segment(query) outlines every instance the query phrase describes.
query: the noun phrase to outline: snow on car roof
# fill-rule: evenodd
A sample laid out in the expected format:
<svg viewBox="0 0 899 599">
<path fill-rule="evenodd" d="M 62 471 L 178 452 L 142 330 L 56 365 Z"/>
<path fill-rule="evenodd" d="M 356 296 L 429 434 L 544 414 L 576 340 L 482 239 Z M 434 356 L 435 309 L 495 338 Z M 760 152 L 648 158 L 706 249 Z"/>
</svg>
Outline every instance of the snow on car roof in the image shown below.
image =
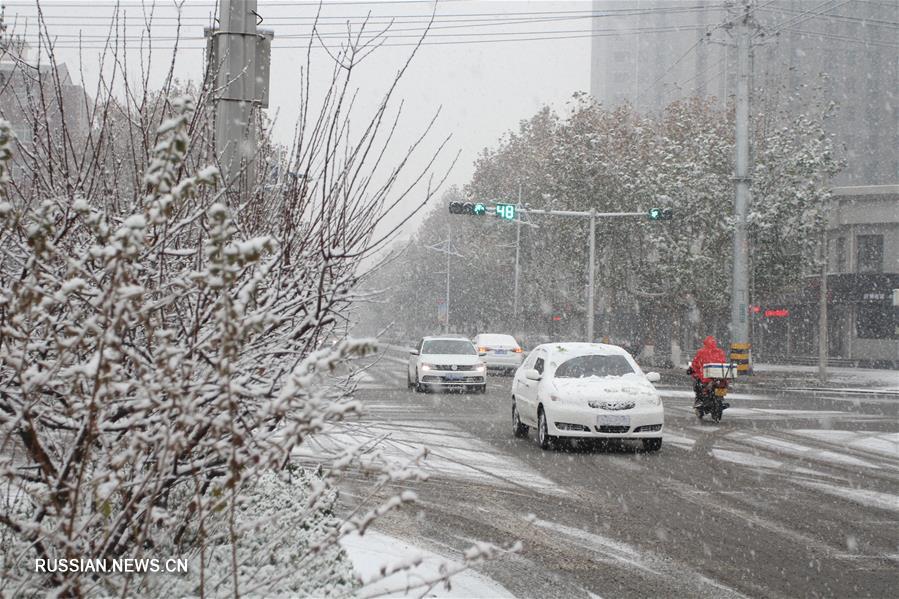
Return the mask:
<svg viewBox="0 0 899 599">
<path fill-rule="evenodd" d="M 580 342 L 561 342 L 557 343 L 548 343 L 538 346 L 535 350 L 543 349 L 552 354 L 557 355 L 568 355 L 572 356 L 596 354 L 609 355 L 628 355 L 625 349 L 618 346 L 608 344 Z"/>
</svg>

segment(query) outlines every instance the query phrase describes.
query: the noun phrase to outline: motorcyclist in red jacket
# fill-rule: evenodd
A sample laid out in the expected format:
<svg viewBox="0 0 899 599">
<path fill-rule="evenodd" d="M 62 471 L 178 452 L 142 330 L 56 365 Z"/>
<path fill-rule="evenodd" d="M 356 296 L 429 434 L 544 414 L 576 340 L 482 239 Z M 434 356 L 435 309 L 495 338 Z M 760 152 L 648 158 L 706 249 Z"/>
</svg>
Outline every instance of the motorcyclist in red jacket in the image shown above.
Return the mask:
<svg viewBox="0 0 899 599">
<path fill-rule="evenodd" d="M 687 372 L 694 378 L 694 390 L 696 394 L 696 405 L 701 404 L 700 395 L 704 386 L 710 382 L 710 379 L 703 377 L 703 365 L 710 363 L 721 363 L 726 362 L 726 357 L 724 351 L 717 346 L 717 342 L 713 336 L 707 336 L 704 341 L 703 347 L 698 350 Z"/>
</svg>

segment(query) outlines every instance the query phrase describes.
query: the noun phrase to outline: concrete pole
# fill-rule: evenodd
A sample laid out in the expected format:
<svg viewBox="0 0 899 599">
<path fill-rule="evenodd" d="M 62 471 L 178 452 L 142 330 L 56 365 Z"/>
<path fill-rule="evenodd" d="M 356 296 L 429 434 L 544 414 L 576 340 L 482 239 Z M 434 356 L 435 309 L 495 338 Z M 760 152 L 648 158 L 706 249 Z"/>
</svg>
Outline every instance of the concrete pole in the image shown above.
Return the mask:
<svg viewBox="0 0 899 599">
<path fill-rule="evenodd" d="M 588 279 L 586 315 L 587 342 L 594 342 L 594 296 L 595 274 L 595 253 L 596 237 L 595 233 L 596 223 L 596 213 L 595 209 L 590 209 L 589 249 Z"/>
<path fill-rule="evenodd" d="M 519 181 L 518 200 L 516 207 L 516 236 L 515 255 L 514 276 L 513 299 L 513 326 L 517 326 L 518 309 L 519 301 L 520 249 L 521 215 L 521 197 L 522 191 L 521 184 Z"/>
<path fill-rule="evenodd" d="M 221 0 L 220 8 L 219 29 L 215 31 L 212 42 L 215 46 L 214 56 L 220 61 L 220 65 L 211 65 L 215 68 L 220 68 L 215 83 L 218 90 L 215 123 L 216 152 L 221 164 L 223 176 L 226 182 L 236 181 L 242 169 L 247 169 L 237 188 L 240 193 L 244 193 L 255 180 L 252 159 L 256 149 L 255 129 L 252 125 L 253 105 L 256 95 L 256 53 L 257 31 L 257 0 Z"/>
<path fill-rule="evenodd" d="M 733 271 L 731 309 L 731 349 L 733 354 L 744 355 L 749 354 L 750 348 L 748 313 L 748 259 L 749 253 L 747 233 L 747 216 L 751 199 L 750 190 L 749 162 L 750 158 L 749 136 L 750 100 L 749 96 L 750 84 L 750 26 L 748 13 L 738 20 L 736 29 L 738 73 L 736 95 L 736 125 L 735 176 L 736 189 L 735 204 L 735 224 L 733 250 Z M 745 368 L 741 368 L 741 374 L 748 374 L 748 362 Z"/>
<path fill-rule="evenodd" d="M 818 355 L 818 373 L 820 382 L 823 384 L 827 382 L 828 340 L 827 279 L 827 261 L 828 257 L 827 246 L 826 222 L 822 234 L 822 246 L 821 250 L 822 260 L 819 302 L 819 323 L 818 338 L 819 342 Z"/>
<path fill-rule="evenodd" d="M 450 332 L 449 321 L 450 323 L 450 260 L 452 249 L 451 225 L 448 221 L 448 231 L 446 253 L 446 278 L 445 301 L 445 314 L 444 333 L 447 334 Z"/>
</svg>

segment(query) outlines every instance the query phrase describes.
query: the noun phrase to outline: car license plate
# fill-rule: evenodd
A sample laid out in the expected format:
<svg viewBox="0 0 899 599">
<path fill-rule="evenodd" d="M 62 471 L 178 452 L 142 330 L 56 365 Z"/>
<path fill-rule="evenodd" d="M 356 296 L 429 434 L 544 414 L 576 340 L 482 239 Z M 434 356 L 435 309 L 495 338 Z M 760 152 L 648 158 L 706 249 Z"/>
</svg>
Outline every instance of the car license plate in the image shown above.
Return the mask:
<svg viewBox="0 0 899 599">
<path fill-rule="evenodd" d="M 501 349 L 496 349 L 498 350 L 494 350 L 495 355 L 503 355 L 507 354 L 507 350 Z"/>
<path fill-rule="evenodd" d="M 448 374 L 443 377 L 447 381 L 459 381 L 463 379 L 463 375 L 459 374 Z"/>
<path fill-rule="evenodd" d="M 596 418 L 596 426 L 630 426 L 630 417 L 626 415 L 598 415 Z"/>
</svg>

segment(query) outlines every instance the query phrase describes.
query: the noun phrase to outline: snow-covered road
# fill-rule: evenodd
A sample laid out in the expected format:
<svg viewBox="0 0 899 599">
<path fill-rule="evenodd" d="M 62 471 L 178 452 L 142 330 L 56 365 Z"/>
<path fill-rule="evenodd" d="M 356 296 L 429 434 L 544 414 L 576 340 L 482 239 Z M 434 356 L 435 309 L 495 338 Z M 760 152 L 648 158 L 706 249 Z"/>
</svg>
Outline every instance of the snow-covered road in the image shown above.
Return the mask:
<svg viewBox="0 0 899 599">
<path fill-rule="evenodd" d="M 532 440 L 513 439 L 507 417 L 509 378 L 491 378 L 488 395 L 416 394 L 406 390 L 403 370 L 396 363 L 384 362 L 368 372 L 358 394 L 368 411 L 364 420 L 332 432 L 304 448 L 305 460 L 326 457 L 351 440 L 378 439 L 385 453 L 401 458 L 428 446 L 428 481 L 416 485 L 420 506 L 384 518 L 379 529 L 446 558 L 457 559 L 474 538 L 500 542 L 522 539 L 524 553 L 479 567 L 480 574 L 517 596 L 624 596 L 889 595 L 899 570 L 899 538 L 896 534 L 899 500 L 899 402 L 854 400 L 809 392 L 779 396 L 738 389 L 721 424 L 701 423 L 691 414 L 689 389 L 663 390 L 666 413 L 665 442 L 660 454 L 646 454 L 627 443 L 604 448 L 578 447 L 543 453 Z"/>
</svg>

